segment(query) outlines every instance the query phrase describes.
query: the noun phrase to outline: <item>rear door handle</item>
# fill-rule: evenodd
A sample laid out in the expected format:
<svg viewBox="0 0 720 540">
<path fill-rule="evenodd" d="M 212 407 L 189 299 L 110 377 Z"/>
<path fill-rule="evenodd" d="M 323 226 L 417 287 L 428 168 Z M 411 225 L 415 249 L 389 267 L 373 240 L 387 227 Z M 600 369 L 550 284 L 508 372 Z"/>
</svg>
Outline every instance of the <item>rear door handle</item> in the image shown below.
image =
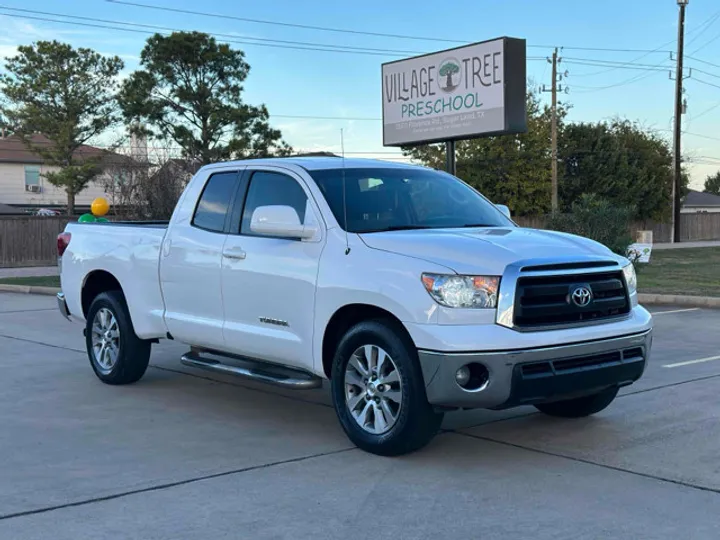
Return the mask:
<svg viewBox="0 0 720 540">
<path fill-rule="evenodd" d="M 246 258 L 246 252 L 241 249 L 237 248 L 239 249 L 233 249 L 223 253 L 224 257 L 229 259 L 242 260 Z"/>
</svg>

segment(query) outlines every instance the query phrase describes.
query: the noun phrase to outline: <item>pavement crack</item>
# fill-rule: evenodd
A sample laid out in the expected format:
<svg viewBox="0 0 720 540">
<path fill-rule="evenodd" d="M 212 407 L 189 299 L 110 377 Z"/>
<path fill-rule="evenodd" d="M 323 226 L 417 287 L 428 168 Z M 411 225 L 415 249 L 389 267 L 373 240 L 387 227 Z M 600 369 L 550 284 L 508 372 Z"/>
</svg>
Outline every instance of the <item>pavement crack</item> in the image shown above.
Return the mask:
<svg viewBox="0 0 720 540">
<path fill-rule="evenodd" d="M 720 377 L 720 374 L 714 374 L 685 380 L 652 387 L 624 393 L 617 397 L 624 397 L 668 388 L 679 386 L 686 384 L 703 381 Z"/>
<path fill-rule="evenodd" d="M 502 445 L 543 455 L 566 459 L 576 462 L 599 467 L 644 478 L 672 484 L 709 493 L 720 494 L 720 489 L 708 487 L 668 478 L 648 473 L 641 472 L 617 466 L 605 464 L 583 458 L 563 454 L 531 447 L 483 436 L 457 431 L 454 434 L 461 436 Z"/>
<path fill-rule="evenodd" d="M 703 381 L 720 377 L 720 374 L 715 374 L 666 384 L 642 389 L 631 392 L 627 392 L 618 395 L 616 399 L 620 399 L 626 397 L 664 389 L 679 386 L 686 384 Z M 443 430 L 443 432 L 452 433 L 459 433 L 459 430 L 478 428 L 498 423 L 507 422 L 541 414 L 538 410 L 525 413 L 510 417 L 491 420 L 458 428 Z"/>
<path fill-rule="evenodd" d="M 29 343 L 52 348 L 64 350 L 81 353 L 86 353 L 86 350 L 77 349 L 69 347 L 51 344 L 35 340 L 0 334 L 0 338 L 3 338 L 22 342 Z"/>
<path fill-rule="evenodd" d="M 208 480 L 270 468 L 276 466 L 301 462 L 348 452 L 358 449 L 354 447 L 282 460 L 265 464 L 246 467 L 200 476 L 178 481 L 160 484 L 144 488 L 124 491 L 109 495 L 82 500 L 64 504 L 51 506 L 7 514 L 0 515 L 0 521 L 21 517 L 47 513 L 58 510 L 83 506 L 122 498 L 134 495 L 164 490 Z"/>
</svg>

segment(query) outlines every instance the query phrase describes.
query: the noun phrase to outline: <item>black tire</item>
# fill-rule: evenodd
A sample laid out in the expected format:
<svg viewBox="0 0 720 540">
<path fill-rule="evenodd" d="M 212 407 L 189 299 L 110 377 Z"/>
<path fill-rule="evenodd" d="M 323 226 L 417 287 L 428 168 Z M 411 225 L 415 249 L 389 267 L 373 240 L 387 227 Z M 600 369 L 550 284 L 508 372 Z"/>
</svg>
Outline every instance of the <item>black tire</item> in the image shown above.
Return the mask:
<svg viewBox="0 0 720 540">
<path fill-rule="evenodd" d="M 423 375 L 418 361 L 416 349 L 407 335 L 392 321 L 372 320 L 360 323 L 351 328 L 340 341 L 334 359 L 331 376 L 331 387 L 334 407 L 341 425 L 350 440 L 361 449 L 374 454 L 385 456 L 395 456 L 411 453 L 427 445 L 438 432 L 444 415 L 439 412 L 435 412 L 427 400 Z M 374 345 L 382 348 L 391 356 L 399 374 L 399 386 L 402 391 L 401 402 L 396 421 L 389 431 L 379 435 L 369 433 L 359 426 L 348 410 L 345 392 L 345 370 L 354 352 L 363 345 Z"/>
<path fill-rule="evenodd" d="M 541 412 L 551 416 L 566 418 L 580 418 L 589 416 L 597 413 L 608 407 L 614 400 L 619 390 L 619 387 L 612 387 L 595 394 L 568 400 L 534 405 Z"/>
<path fill-rule="evenodd" d="M 131 384 L 142 378 L 148 366 L 151 349 L 151 342 L 137 338 L 129 313 L 124 296 L 120 291 L 110 291 L 99 294 L 93 301 L 88 311 L 86 326 L 86 347 L 91 366 L 99 379 L 106 384 L 117 385 Z M 116 360 L 110 369 L 106 369 L 97 361 L 93 345 L 93 324 L 96 316 L 101 309 L 108 310 L 116 320 L 119 334 Z"/>
</svg>

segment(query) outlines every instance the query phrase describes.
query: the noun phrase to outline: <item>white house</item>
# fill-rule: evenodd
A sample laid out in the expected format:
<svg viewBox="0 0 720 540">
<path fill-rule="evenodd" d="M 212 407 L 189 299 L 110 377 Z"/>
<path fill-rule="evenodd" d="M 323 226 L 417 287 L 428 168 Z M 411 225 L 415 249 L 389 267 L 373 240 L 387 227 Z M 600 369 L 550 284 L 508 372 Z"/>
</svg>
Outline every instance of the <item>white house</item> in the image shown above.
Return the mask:
<svg viewBox="0 0 720 540">
<path fill-rule="evenodd" d="M 690 190 L 682 204 L 681 213 L 720 213 L 720 196 L 708 193 Z"/>
<path fill-rule="evenodd" d="M 45 164 L 43 158 L 31 150 L 16 136 L 0 137 L 0 203 L 17 207 L 32 208 L 64 208 L 67 204 L 67 195 L 63 188 L 54 187 L 42 174 L 58 169 Z M 107 172 L 97 180 L 90 183 L 85 190 L 76 195 L 76 207 L 87 207 L 97 197 L 110 197 L 103 187 L 112 179 Z M 104 162 L 115 162 L 121 160 L 132 160 L 128 157 L 113 153 L 96 147 L 84 145 L 78 149 L 76 156 L 80 159 L 102 157 Z M 32 144 L 37 146 L 53 144 L 45 136 L 38 134 L 32 137 Z"/>
</svg>

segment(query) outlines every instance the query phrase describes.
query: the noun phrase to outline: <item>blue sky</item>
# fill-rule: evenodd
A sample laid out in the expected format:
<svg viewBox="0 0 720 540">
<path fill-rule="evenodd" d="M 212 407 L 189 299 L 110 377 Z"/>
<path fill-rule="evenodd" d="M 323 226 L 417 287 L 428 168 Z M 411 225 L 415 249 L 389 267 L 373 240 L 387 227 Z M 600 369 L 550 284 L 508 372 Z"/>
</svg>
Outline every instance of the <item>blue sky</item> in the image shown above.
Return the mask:
<svg viewBox="0 0 720 540">
<path fill-rule="evenodd" d="M 669 137 L 672 125 L 674 85 L 667 74 L 674 69 L 669 53 L 676 46 L 678 8 L 675 0 L 607 0 L 598 3 L 581 0 L 526 0 L 433 2 L 412 0 L 345 2 L 334 0 L 267 0 L 261 2 L 134 0 L 140 3 L 265 20 L 435 39 L 403 39 L 306 29 L 176 13 L 110 3 L 103 0 L 3 0 L 0 6 L 214 33 L 235 34 L 237 40 L 255 42 L 232 45 L 244 50 L 252 70 L 246 85 L 247 103 L 268 105 L 273 124 L 282 130 L 286 139 L 297 149 L 339 151 L 340 129 L 345 128 L 345 151 L 396 158 L 400 151 L 382 146 L 380 86 L 381 62 L 458 45 L 441 40 L 480 41 L 505 35 L 527 39 L 529 58 L 550 56 L 553 46 L 563 47 L 561 70 L 568 70 L 569 93 L 561 98 L 572 105 L 570 119 L 593 121 L 620 116 L 641 122 Z M 689 110 L 684 119 L 684 153 L 695 162 L 691 169 L 694 187 L 700 187 L 706 176 L 720 169 L 720 5 L 716 0 L 691 0 L 687 10 L 687 66 L 695 69 L 685 84 Z M 147 34 L 66 24 L 0 15 L 0 57 L 14 52 L 15 46 L 41 39 L 59 39 L 123 57 L 128 72 L 135 68 Z M 369 55 L 301 50 L 257 45 L 263 39 L 318 43 L 408 52 Z M 528 73 L 539 85 L 550 82 L 550 65 L 541 59 L 528 61 Z M 599 61 L 643 63 L 647 70 L 613 68 L 586 64 Z M 582 48 L 643 49 L 657 52 L 591 51 Z M 342 120 L 290 118 L 286 116 L 338 117 Z M 59 18 L 49 15 L 13 12 L 24 17 Z"/>
</svg>

